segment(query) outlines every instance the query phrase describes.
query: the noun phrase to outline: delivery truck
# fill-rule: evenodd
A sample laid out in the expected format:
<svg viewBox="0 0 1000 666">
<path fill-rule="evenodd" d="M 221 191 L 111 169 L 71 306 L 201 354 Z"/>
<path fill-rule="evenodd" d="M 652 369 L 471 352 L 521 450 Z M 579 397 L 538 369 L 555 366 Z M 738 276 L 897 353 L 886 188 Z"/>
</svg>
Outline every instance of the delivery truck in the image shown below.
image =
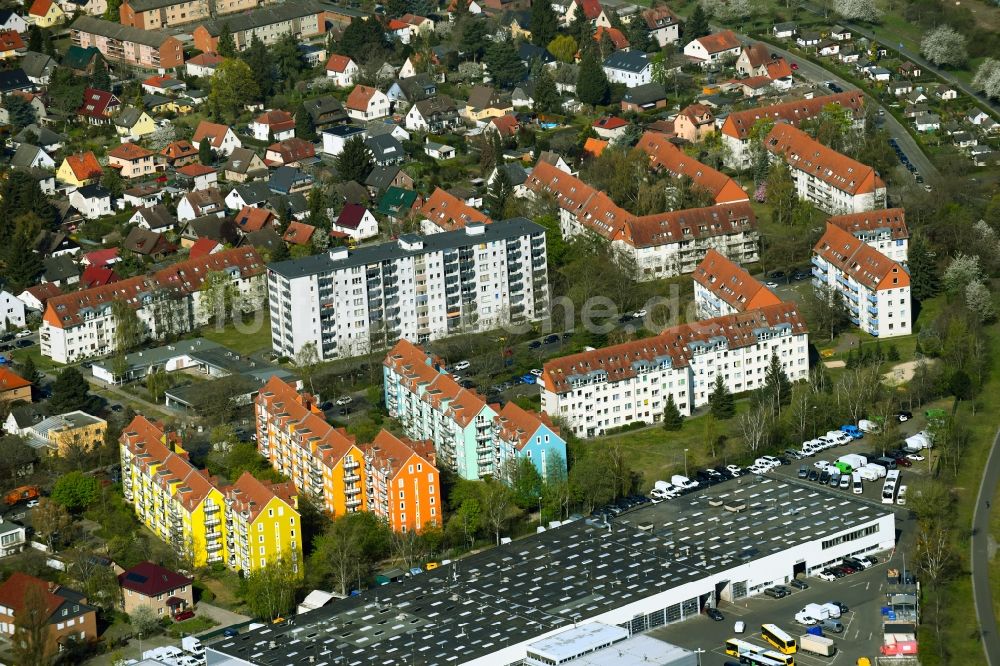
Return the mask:
<svg viewBox="0 0 1000 666">
<path fill-rule="evenodd" d="M 830 609 L 823 605 L 812 603 L 802 608 L 799 612 L 795 614 L 795 620 L 800 623 L 806 625 L 813 625 L 830 617 Z"/>
<path fill-rule="evenodd" d="M 799 637 L 799 649 L 802 651 L 828 657 L 836 654 L 836 647 L 832 639 L 807 633 Z"/>
</svg>

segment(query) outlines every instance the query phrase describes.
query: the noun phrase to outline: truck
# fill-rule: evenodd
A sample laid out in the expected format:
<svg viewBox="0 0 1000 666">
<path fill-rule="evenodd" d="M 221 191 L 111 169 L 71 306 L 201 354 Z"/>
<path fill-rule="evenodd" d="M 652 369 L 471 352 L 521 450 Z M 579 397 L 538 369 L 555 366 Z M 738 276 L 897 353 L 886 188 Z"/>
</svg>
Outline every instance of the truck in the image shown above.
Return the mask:
<svg viewBox="0 0 1000 666">
<path fill-rule="evenodd" d="M 14 505 L 22 501 L 37 499 L 40 495 L 40 489 L 36 486 L 21 486 L 8 492 L 5 497 L 5 501 L 8 506 Z"/>
<path fill-rule="evenodd" d="M 799 649 L 802 651 L 815 654 L 822 656 L 833 656 L 836 652 L 836 647 L 832 639 L 807 633 L 799 637 Z"/>
<path fill-rule="evenodd" d="M 200 640 L 200 639 L 194 636 L 184 636 L 182 639 L 182 650 L 198 657 L 203 657 L 205 653 L 205 649 Z"/>
<path fill-rule="evenodd" d="M 810 603 L 801 609 L 795 616 L 795 620 L 803 624 L 812 625 L 829 618 L 830 614 L 830 610 L 826 606 L 814 603 Z"/>
<path fill-rule="evenodd" d="M 846 454 L 837 458 L 837 462 L 844 462 L 851 466 L 852 470 L 857 470 L 868 464 L 868 460 L 865 456 L 858 454 Z"/>
<path fill-rule="evenodd" d="M 835 618 L 834 619 L 841 617 L 841 611 L 840 607 L 836 604 L 831 603 L 827 603 L 822 605 L 822 609 L 823 608 L 827 611 L 827 616 L 819 619 Z"/>
</svg>

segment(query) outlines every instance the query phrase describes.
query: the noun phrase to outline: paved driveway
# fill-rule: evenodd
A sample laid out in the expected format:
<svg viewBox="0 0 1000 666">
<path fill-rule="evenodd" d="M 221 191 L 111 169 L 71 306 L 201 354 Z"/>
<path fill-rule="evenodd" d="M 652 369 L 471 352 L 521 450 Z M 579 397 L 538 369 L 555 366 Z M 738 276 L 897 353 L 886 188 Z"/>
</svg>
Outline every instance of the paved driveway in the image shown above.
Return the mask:
<svg viewBox="0 0 1000 666">
<path fill-rule="evenodd" d="M 243 623 L 253 619 L 248 616 L 242 615 L 205 602 L 199 602 L 197 605 L 197 614 L 206 616 L 216 622 L 222 627 Z"/>
</svg>

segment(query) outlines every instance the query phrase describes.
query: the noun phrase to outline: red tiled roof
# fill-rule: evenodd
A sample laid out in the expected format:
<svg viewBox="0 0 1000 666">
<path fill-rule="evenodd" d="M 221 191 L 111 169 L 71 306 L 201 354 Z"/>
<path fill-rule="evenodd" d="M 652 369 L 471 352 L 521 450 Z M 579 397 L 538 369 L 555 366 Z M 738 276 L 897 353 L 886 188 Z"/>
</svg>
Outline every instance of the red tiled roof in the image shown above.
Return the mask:
<svg viewBox="0 0 1000 666">
<path fill-rule="evenodd" d="M 86 151 L 88 152 L 75 155 L 69 155 L 65 159 L 72 171 L 76 179 L 81 181 L 101 177 L 103 173 L 102 169 L 95 155 L 90 151 Z"/>
<path fill-rule="evenodd" d="M 264 113 L 257 117 L 255 122 L 262 125 L 267 125 L 272 132 L 279 132 L 294 129 L 295 123 L 293 116 L 289 112 L 282 110 L 271 110 Z"/>
<path fill-rule="evenodd" d="M 593 127 L 596 128 L 608 130 L 614 130 L 628 125 L 629 123 L 625 120 L 619 117 L 612 117 L 604 116 L 593 122 Z"/>
<path fill-rule="evenodd" d="M 767 76 L 772 80 L 776 80 L 791 77 L 793 73 L 791 68 L 787 61 L 783 58 L 778 58 L 778 59 L 770 61 L 766 64 Z"/>
<path fill-rule="evenodd" d="M 435 458 L 433 446 L 429 441 L 415 442 L 407 438 L 398 437 L 384 429 L 379 432 L 371 443 L 363 447 L 366 454 L 371 456 L 376 467 L 387 470 L 386 479 L 392 482 L 414 457 L 429 467 L 435 467 Z"/>
<path fill-rule="evenodd" d="M 34 0 L 28 12 L 29 15 L 39 17 L 45 17 L 53 3 L 52 0 Z"/>
<path fill-rule="evenodd" d="M 194 178 L 210 174 L 216 171 L 214 168 L 197 163 L 192 163 L 178 168 L 177 167 L 176 172 L 190 178 Z"/>
<path fill-rule="evenodd" d="M 51 297 L 47 302 L 45 319 L 50 325 L 60 328 L 75 326 L 82 322 L 81 312 L 87 310 L 104 311 L 115 300 L 123 300 L 136 309 L 140 306 L 140 298 L 161 290 L 177 295 L 191 294 L 199 289 L 208 274 L 234 268 L 245 278 L 263 273 L 266 267 L 254 248 L 234 248 L 205 257 L 183 261 L 164 268 L 154 273 L 130 278 L 113 284 Z"/>
<path fill-rule="evenodd" d="M 196 128 L 192 141 L 199 143 L 204 139 L 209 138 L 212 147 L 217 148 L 221 147 L 222 142 L 230 128 L 225 125 L 210 122 L 202 120 Z"/>
<path fill-rule="evenodd" d="M 283 163 L 285 164 L 315 157 L 315 144 L 297 137 L 293 137 L 279 142 L 274 143 L 267 148 L 268 152 L 274 152 L 280 155 Z"/>
<path fill-rule="evenodd" d="M 192 64 L 198 66 L 213 68 L 224 61 L 223 57 L 215 53 L 205 52 L 191 58 L 186 61 L 188 64 Z"/>
<path fill-rule="evenodd" d="M 0 584 L 0 605 L 13 609 L 15 616 L 23 610 L 25 600 L 29 590 L 34 589 L 39 590 L 46 609 L 46 619 L 52 615 L 64 602 L 64 598 L 54 593 L 60 588 L 56 583 L 51 583 L 19 571 L 14 571 L 7 580 Z"/>
<path fill-rule="evenodd" d="M 583 152 L 595 158 L 599 157 L 607 147 L 609 145 L 609 141 L 593 137 L 587 138 L 583 147 Z"/>
<path fill-rule="evenodd" d="M 154 75 L 143 81 L 141 84 L 156 88 L 161 88 L 165 82 L 172 81 L 177 81 L 174 77 L 166 75 Z"/>
<path fill-rule="evenodd" d="M 345 72 L 349 64 L 354 61 L 349 56 L 337 54 L 331 54 L 326 64 L 326 70 L 341 73 Z"/>
<path fill-rule="evenodd" d="M 514 136 L 518 129 L 519 124 L 517 118 L 514 114 L 505 114 L 502 116 L 494 117 L 489 120 L 500 134 L 501 137 L 508 138 Z"/>
<path fill-rule="evenodd" d="M 198 154 L 198 148 L 197 150 L 189 140 L 179 140 L 171 143 L 161 150 L 161 154 L 171 160 L 176 160 L 181 158 L 194 156 Z"/>
<path fill-rule="evenodd" d="M 274 498 L 278 498 L 294 508 L 297 492 L 291 482 L 266 484 L 256 478 L 246 470 L 240 477 L 235 484 L 227 488 L 225 493 L 228 500 L 232 500 L 234 511 L 246 511 L 249 515 L 248 521 L 254 521 L 260 513 Z"/>
<path fill-rule="evenodd" d="M 44 283 L 28 287 L 25 291 L 35 297 L 41 303 L 43 308 L 49 299 L 62 293 L 60 287 L 54 283 Z"/>
<path fill-rule="evenodd" d="M 576 0 L 577 5 L 587 19 L 594 20 L 599 17 L 603 10 L 599 0 Z"/>
<path fill-rule="evenodd" d="M 767 76 L 755 76 L 738 80 L 737 83 L 745 87 L 756 90 L 765 88 L 771 85 L 772 79 Z"/>
<path fill-rule="evenodd" d="M 345 205 L 337 219 L 336 224 L 337 226 L 356 230 L 360 224 L 367 210 L 365 206 L 355 203 L 350 203 Z"/>
<path fill-rule="evenodd" d="M 123 143 L 107 152 L 107 156 L 127 161 L 133 161 L 146 158 L 153 155 L 153 152 L 145 148 L 134 143 Z"/>
<path fill-rule="evenodd" d="M 358 84 L 351 92 L 347 98 L 344 106 L 350 109 L 360 111 L 367 111 L 371 98 L 379 91 L 375 88 Z"/>
<path fill-rule="evenodd" d="M 802 121 L 817 116 L 827 104 L 837 104 L 852 110 L 856 118 L 860 114 L 864 103 L 863 96 L 860 91 L 846 91 L 841 93 L 787 102 L 780 104 L 731 112 L 721 128 L 722 133 L 740 139 L 747 139 L 757 119 L 765 118 L 797 125 Z"/>
<path fill-rule="evenodd" d="M 593 37 L 595 41 L 600 42 L 606 33 L 616 49 L 620 50 L 629 48 L 630 43 L 622 31 L 616 28 L 612 27 L 607 28 L 600 25 L 594 33 Z"/>
<path fill-rule="evenodd" d="M 494 419 L 495 426 L 499 428 L 499 434 L 504 440 L 514 442 L 516 447 L 519 451 L 523 449 L 541 426 L 545 425 L 557 435 L 560 431 L 554 425 L 547 414 L 525 410 L 512 401 L 506 403 Z"/>
<path fill-rule="evenodd" d="M 739 48 L 740 43 L 735 34 L 729 30 L 725 30 L 705 36 L 696 39 L 706 50 L 710 54 L 718 53 L 724 51 Z"/>
<path fill-rule="evenodd" d="M 118 581 L 121 588 L 130 590 L 143 596 L 150 597 L 168 593 L 191 584 L 193 579 L 148 561 L 144 561 L 118 575 Z"/>
<path fill-rule="evenodd" d="M 746 55 L 748 61 L 751 67 L 755 69 L 767 63 L 771 60 L 769 47 L 765 44 L 758 42 L 744 47 L 741 55 Z"/>
<path fill-rule="evenodd" d="M 298 245 L 305 245 L 309 243 L 316 229 L 314 226 L 304 223 L 292 220 L 289 224 L 283 235 L 282 239 L 287 243 Z"/>
<path fill-rule="evenodd" d="M 846 231 L 828 222 L 824 235 L 814 247 L 813 252 L 851 277 L 857 282 L 872 290 L 908 287 L 910 283 L 909 276 L 903 267 Z"/>
<path fill-rule="evenodd" d="M 800 170 L 848 194 L 855 195 L 870 193 L 885 186 L 874 169 L 823 145 L 798 128 L 788 124 L 781 123 L 775 125 L 765 141 L 765 147 L 769 152 L 783 156 L 791 168 Z"/>
<path fill-rule="evenodd" d="M 661 5 L 643 11 L 642 16 L 649 31 L 679 23 L 679 19 L 668 6 Z"/>
<path fill-rule="evenodd" d="M 857 213 L 833 216 L 828 219 L 828 223 L 856 236 L 864 232 L 885 229 L 889 231 L 892 240 L 897 240 L 910 238 L 905 218 L 905 210 L 901 208 L 891 208 Z"/>
<path fill-rule="evenodd" d="M 474 222 L 491 223 L 492 219 L 480 211 L 468 205 L 453 195 L 440 188 L 437 188 L 420 208 L 420 214 L 425 218 L 444 230 L 448 231 L 463 228 L 468 224 Z"/>
<path fill-rule="evenodd" d="M 713 249 L 709 249 L 705 257 L 692 274 L 693 280 L 717 296 L 737 311 L 741 311 L 781 303 L 781 300 L 740 266 Z"/>
<path fill-rule="evenodd" d="M 223 245 L 219 242 L 210 238 L 198 238 L 189 250 L 189 259 L 196 259 L 210 255 L 215 249 Z"/>
<path fill-rule="evenodd" d="M 31 386 L 31 382 L 17 374 L 6 366 L 0 366 L 0 392 L 15 390 Z"/>
<path fill-rule="evenodd" d="M 746 192 L 731 178 L 689 156 L 672 143 L 661 133 L 645 132 L 636 146 L 649 155 L 651 168 L 667 170 L 678 177 L 683 176 L 690 178 L 693 184 L 709 191 L 717 203 L 723 203 L 749 200 Z"/>
<path fill-rule="evenodd" d="M 267 209 L 250 206 L 244 206 L 235 219 L 236 225 L 245 233 L 259 231 L 276 219 L 274 214 Z"/>
<path fill-rule="evenodd" d="M 84 270 L 81 276 L 80 281 L 84 288 L 89 288 L 111 284 L 120 280 L 120 279 L 113 269 L 103 266 L 87 266 Z"/>
<path fill-rule="evenodd" d="M 669 357 L 673 367 L 687 367 L 694 353 L 693 345 L 725 339 L 730 349 L 749 347 L 758 343 L 758 330 L 781 326 L 789 326 L 793 335 L 806 333 L 807 329 L 794 304 L 785 302 L 753 310 L 671 327 L 656 336 L 637 340 L 554 359 L 544 364 L 541 382 L 549 392 L 564 393 L 572 389 L 571 378 L 584 377 L 593 372 L 605 372 L 610 383 L 637 377 L 636 365 L 642 362 L 657 363 L 664 357 Z"/>
<path fill-rule="evenodd" d="M 95 250 L 87 253 L 83 256 L 83 260 L 87 265 L 102 267 L 112 262 L 118 258 L 118 248 L 106 248 L 108 249 Z"/>
<path fill-rule="evenodd" d="M 99 119 L 103 119 L 110 115 L 110 108 L 118 105 L 119 101 L 117 97 L 109 92 L 92 88 L 86 88 L 84 92 L 82 104 L 75 112 L 79 115 Z"/>
<path fill-rule="evenodd" d="M 25 49 L 26 46 L 23 40 L 18 33 L 12 30 L 8 30 L 0 32 L 0 52 Z"/>
</svg>

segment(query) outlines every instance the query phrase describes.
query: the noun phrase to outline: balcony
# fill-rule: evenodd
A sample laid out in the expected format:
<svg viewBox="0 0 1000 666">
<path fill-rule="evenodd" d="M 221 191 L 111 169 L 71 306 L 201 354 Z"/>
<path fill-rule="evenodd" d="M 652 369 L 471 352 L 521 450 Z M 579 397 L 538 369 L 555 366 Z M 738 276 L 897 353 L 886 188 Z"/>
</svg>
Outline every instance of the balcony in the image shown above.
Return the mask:
<svg viewBox="0 0 1000 666">
<path fill-rule="evenodd" d="M 353 496 L 357 495 L 361 493 L 361 488 L 356 486 L 352 487 L 345 488 L 345 495 L 349 496 Z"/>
<path fill-rule="evenodd" d="M 360 506 L 362 502 L 359 497 L 353 497 L 355 498 L 350 498 L 346 501 L 346 505 L 348 508 L 352 508 Z"/>
</svg>

